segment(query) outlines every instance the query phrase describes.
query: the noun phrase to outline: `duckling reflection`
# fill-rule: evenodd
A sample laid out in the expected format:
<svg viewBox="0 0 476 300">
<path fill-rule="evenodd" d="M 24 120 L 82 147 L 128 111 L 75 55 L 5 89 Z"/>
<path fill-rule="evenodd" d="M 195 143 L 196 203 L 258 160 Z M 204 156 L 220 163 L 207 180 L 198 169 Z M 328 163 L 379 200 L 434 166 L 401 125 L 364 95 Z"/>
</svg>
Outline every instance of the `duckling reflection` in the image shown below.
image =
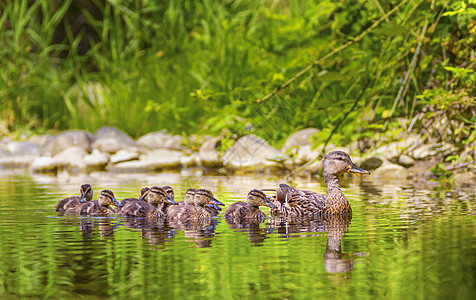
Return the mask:
<svg viewBox="0 0 476 300">
<path fill-rule="evenodd" d="M 85 218 L 80 220 L 80 227 L 83 238 L 90 239 L 94 236 L 94 228 L 97 227 L 101 237 L 109 237 L 114 235 L 115 227 L 111 220 L 106 218 L 102 219 L 95 219 Z"/>
<path fill-rule="evenodd" d="M 355 254 L 347 253 L 342 253 L 341 245 L 341 241 L 345 233 L 349 228 L 352 216 L 348 215 L 321 215 L 311 220 L 304 218 L 295 218 L 273 217 L 268 225 L 271 230 L 276 230 L 279 235 L 283 238 L 314 236 L 320 236 L 322 232 L 327 232 L 327 240 L 326 249 L 324 253 L 324 268 L 327 273 L 344 273 L 352 271 L 354 262 L 352 256 Z"/>
<path fill-rule="evenodd" d="M 93 196 L 93 191 L 92 187 L 88 184 L 83 184 L 80 188 L 79 196 L 73 196 L 65 198 L 59 201 L 59 202 L 55 208 L 55 211 L 65 213 L 63 212 L 74 213 L 75 210 L 77 206 L 84 202 L 92 200 Z"/>
<path fill-rule="evenodd" d="M 171 240 L 174 236 L 174 231 L 172 231 L 170 227 L 166 225 L 164 226 L 153 224 L 147 223 L 141 230 L 141 237 L 144 239 L 148 239 L 151 244 L 155 246 L 164 245 L 167 240 Z"/>
<path fill-rule="evenodd" d="M 253 246 L 263 246 L 264 240 L 268 238 L 268 234 L 271 231 L 267 228 L 261 228 L 259 224 L 264 223 L 265 219 L 242 219 L 226 218 L 226 223 L 230 226 L 228 227 L 236 232 L 242 232 L 248 234 L 248 238 L 252 245 Z"/>
</svg>

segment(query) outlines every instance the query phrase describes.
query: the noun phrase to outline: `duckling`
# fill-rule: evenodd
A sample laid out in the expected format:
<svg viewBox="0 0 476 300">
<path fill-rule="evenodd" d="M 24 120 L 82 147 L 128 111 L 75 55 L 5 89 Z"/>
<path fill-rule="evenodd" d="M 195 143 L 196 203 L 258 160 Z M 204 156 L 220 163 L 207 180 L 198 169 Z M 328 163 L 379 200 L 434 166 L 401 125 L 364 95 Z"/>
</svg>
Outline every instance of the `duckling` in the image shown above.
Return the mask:
<svg viewBox="0 0 476 300">
<path fill-rule="evenodd" d="M 175 201 L 175 196 L 173 188 L 171 186 L 165 185 L 167 186 L 163 186 L 162 188 L 171 199 Z"/>
<path fill-rule="evenodd" d="M 73 196 L 60 200 L 55 209 L 55 211 L 60 212 L 74 212 L 74 209 L 81 203 L 92 200 L 93 196 L 93 191 L 92 187 L 88 184 L 83 184 L 80 188 L 80 195 L 78 196 Z"/>
<path fill-rule="evenodd" d="M 267 206 L 271 208 L 277 208 L 271 201 L 269 197 L 262 191 L 257 189 L 252 189 L 248 194 L 247 198 L 247 202 L 236 202 L 229 206 L 225 212 L 224 217 L 227 218 L 232 218 L 255 219 L 261 219 L 266 217 L 266 214 L 259 209 L 259 206 Z"/>
<path fill-rule="evenodd" d="M 327 195 L 296 189 L 295 189 L 286 184 L 280 184 L 277 194 L 273 199 L 273 204 L 280 206 L 271 210 L 272 214 L 285 216 L 296 217 L 314 216 L 322 214 L 326 215 L 343 214 L 352 214 L 352 208 L 341 190 L 338 176 L 348 172 L 367 174 L 371 172 L 360 168 L 355 165 L 348 154 L 342 151 L 333 151 L 325 155 L 322 166 L 324 179 L 327 187 Z"/>
<path fill-rule="evenodd" d="M 216 205 L 224 206 L 224 204 L 215 198 L 213 194 L 210 190 L 204 189 L 199 189 L 195 191 L 194 202 L 194 210 L 192 210 L 189 216 L 189 219 L 196 220 L 204 220 L 209 219 L 213 216 L 214 212 L 215 206 Z"/>
<path fill-rule="evenodd" d="M 164 206 L 160 204 L 163 204 L 167 203 L 172 205 L 176 205 L 177 203 L 169 197 L 164 189 L 156 186 L 155 186 L 150 189 L 146 199 L 149 205 L 146 214 L 147 218 L 157 219 L 158 218 L 165 218 L 167 211 L 163 210 Z"/>
<path fill-rule="evenodd" d="M 184 200 L 177 203 L 180 205 L 169 207 L 167 216 L 168 220 L 180 220 L 184 221 L 187 220 L 189 215 L 190 215 L 194 208 L 194 199 L 197 189 L 191 188 L 189 188 L 186 192 L 184 196 Z"/>
<path fill-rule="evenodd" d="M 127 198 L 121 201 L 122 208 L 121 206 L 115 211 L 122 216 L 127 217 L 145 217 L 148 206 L 147 202 L 145 200 L 150 191 L 151 188 L 145 187 L 141 189 L 139 199 L 133 198 Z"/>
<path fill-rule="evenodd" d="M 75 212 L 82 215 L 101 216 L 108 216 L 110 211 L 114 212 L 110 206 L 114 204 L 116 206 L 120 207 L 121 205 L 116 199 L 112 191 L 108 190 L 102 190 L 97 200 L 90 201 L 83 203 L 76 208 Z"/>
</svg>

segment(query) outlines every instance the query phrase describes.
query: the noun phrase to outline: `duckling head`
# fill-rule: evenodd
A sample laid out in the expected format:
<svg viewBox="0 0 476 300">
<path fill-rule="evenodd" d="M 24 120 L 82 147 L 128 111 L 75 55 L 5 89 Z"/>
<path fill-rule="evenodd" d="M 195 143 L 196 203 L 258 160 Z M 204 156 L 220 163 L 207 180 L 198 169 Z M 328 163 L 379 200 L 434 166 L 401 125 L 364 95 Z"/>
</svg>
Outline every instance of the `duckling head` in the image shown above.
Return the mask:
<svg viewBox="0 0 476 300">
<path fill-rule="evenodd" d="M 355 165 L 348 154 L 342 151 L 332 151 L 325 156 L 322 165 L 323 172 L 324 178 L 331 176 L 338 176 L 343 174 L 347 172 L 359 173 L 364 174 L 370 174 L 370 172 L 366 170 L 360 168 Z"/>
<path fill-rule="evenodd" d="M 140 194 L 139 201 L 146 201 L 146 198 L 150 191 L 150 188 L 149 187 L 145 187 L 141 189 Z"/>
<path fill-rule="evenodd" d="M 172 187 L 167 185 L 165 186 L 162 187 L 162 188 L 171 199 L 174 200 L 174 191 Z"/>
<path fill-rule="evenodd" d="M 166 192 L 163 188 L 156 186 L 155 186 L 151 188 L 147 196 L 146 201 L 151 204 L 156 206 L 161 203 L 174 204 L 179 204 L 176 202 L 168 196 Z"/>
<path fill-rule="evenodd" d="M 266 206 L 270 207 L 271 208 L 276 208 L 276 207 L 270 200 L 269 196 L 268 196 L 262 191 L 257 189 L 253 189 L 248 193 L 247 200 L 248 205 L 253 207 Z"/>
<path fill-rule="evenodd" d="M 122 206 L 116 199 L 112 191 L 108 190 L 102 190 L 100 194 L 98 199 L 98 203 L 102 206 L 107 206 L 114 205 L 117 207 L 122 207 Z"/>
<path fill-rule="evenodd" d="M 195 191 L 194 202 L 195 206 L 207 206 L 215 208 L 217 205 L 224 206 L 224 204 L 215 198 L 213 194 L 210 190 L 204 189 L 199 189 Z"/>
<path fill-rule="evenodd" d="M 92 200 L 93 196 L 93 191 L 92 187 L 88 184 L 83 184 L 80 189 L 80 203 L 84 203 L 84 202 Z"/>
<path fill-rule="evenodd" d="M 184 196 L 184 204 L 187 205 L 194 205 L 194 198 L 197 190 L 193 188 L 189 188 L 186 192 Z"/>
</svg>

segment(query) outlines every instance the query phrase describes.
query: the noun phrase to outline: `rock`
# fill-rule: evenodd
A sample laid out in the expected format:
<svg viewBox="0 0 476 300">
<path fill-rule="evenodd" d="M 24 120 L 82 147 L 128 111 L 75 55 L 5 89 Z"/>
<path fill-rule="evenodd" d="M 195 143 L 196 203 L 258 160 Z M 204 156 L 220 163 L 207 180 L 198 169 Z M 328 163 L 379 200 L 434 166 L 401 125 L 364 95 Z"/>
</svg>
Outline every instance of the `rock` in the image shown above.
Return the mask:
<svg viewBox="0 0 476 300">
<path fill-rule="evenodd" d="M 58 168 L 56 160 L 48 156 L 40 156 L 42 157 L 37 157 L 30 166 L 29 168 L 32 172 L 37 173 L 45 173 L 52 172 L 56 173 Z"/>
<path fill-rule="evenodd" d="M 64 150 L 73 146 L 80 147 L 86 152 L 90 152 L 91 148 L 91 141 L 92 137 L 90 133 L 85 131 L 79 130 L 73 130 L 71 131 L 66 131 L 50 138 L 47 141 L 40 149 L 39 153 L 43 156 L 54 156 Z"/>
<path fill-rule="evenodd" d="M 103 153 L 96 149 L 94 149 L 92 153 L 88 155 L 85 156 L 84 159 L 85 166 L 88 171 L 99 170 L 104 170 L 109 161 L 109 157 L 108 155 Z"/>
<path fill-rule="evenodd" d="M 33 143 L 27 142 L 21 142 L 11 141 L 7 146 L 7 150 L 14 155 L 35 155 L 35 156 L 39 154 L 39 146 Z"/>
<path fill-rule="evenodd" d="M 373 171 L 372 172 L 370 176 L 377 178 L 385 179 L 402 178 L 406 178 L 408 174 L 406 169 L 403 167 L 399 165 L 395 164 L 392 163 L 387 160 L 383 160 L 383 162 L 382 166 L 378 168 Z"/>
<path fill-rule="evenodd" d="M 311 146 L 310 137 L 318 132 L 319 132 L 319 130 L 315 128 L 308 128 L 299 131 L 295 133 L 288 137 L 288 138 L 283 145 L 281 149 L 281 153 L 285 153 L 290 149 L 294 147 Z"/>
<path fill-rule="evenodd" d="M 405 137 L 402 141 L 389 143 L 380 147 L 368 155 L 371 157 L 381 157 L 390 160 L 396 159 L 398 157 L 403 153 L 406 153 L 415 147 L 421 144 L 421 138 L 417 135 L 412 134 Z"/>
<path fill-rule="evenodd" d="M 189 167 L 196 166 L 200 164 L 200 159 L 198 153 L 193 153 L 190 155 L 184 155 L 180 157 L 180 164 L 184 167 Z"/>
<path fill-rule="evenodd" d="M 412 151 L 411 156 L 415 159 L 424 159 L 429 157 L 433 157 L 438 155 L 441 154 L 444 156 L 457 152 L 457 148 L 452 145 L 447 143 L 439 143 L 435 144 L 428 144 L 418 147 Z"/>
<path fill-rule="evenodd" d="M 115 154 L 110 157 L 110 162 L 114 164 L 117 163 L 134 160 L 138 160 L 140 155 L 139 152 L 134 149 L 122 149 L 118 151 Z"/>
<path fill-rule="evenodd" d="M 468 187 L 474 186 L 474 185 L 476 182 L 476 173 L 472 172 L 462 172 L 464 173 L 455 174 L 454 177 L 454 182 L 459 185 L 468 185 Z"/>
<path fill-rule="evenodd" d="M 98 150 L 102 152 L 113 154 L 122 149 L 130 148 L 134 147 L 138 147 L 138 144 L 128 135 L 124 132 L 114 127 L 105 126 L 98 129 L 93 137 L 92 148 Z"/>
<path fill-rule="evenodd" d="M 222 159 L 225 166 L 234 170 L 253 170 L 272 167 L 276 167 L 281 166 L 275 160 L 283 157 L 282 153 L 271 146 L 264 140 L 254 135 L 247 135 L 242 137 L 223 155 Z"/>
<path fill-rule="evenodd" d="M 180 149 L 182 145 L 182 137 L 178 135 L 173 135 L 167 134 L 165 130 L 161 130 L 163 131 L 152 132 L 145 135 L 141 137 L 136 142 L 141 145 L 146 146 L 153 149 L 166 148 L 176 149 Z"/>
<path fill-rule="evenodd" d="M 409 167 L 413 166 L 415 164 L 415 160 L 409 156 L 404 154 L 401 154 L 398 159 L 398 163 L 403 166 L 408 168 Z"/>
<path fill-rule="evenodd" d="M 360 167 L 366 170 L 370 170 L 368 171 L 374 170 L 380 167 L 383 163 L 383 159 L 381 159 L 376 157 L 372 157 L 365 160 L 360 163 Z"/>
<path fill-rule="evenodd" d="M 0 167 L 7 168 L 25 168 L 29 166 L 36 157 L 36 155 L 28 155 L 24 154 L 20 155 L 13 155 L 8 152 L 7 152 L 5 156 L 0 156 Z M 5 151 L 6 150 L 2 150 L 1 152 Z"/>
<path fill-rule="evenodd" d="M 181 151 L 170 150 L 164 149 L 156 149 L 145 154 L 141 156 L 139 160 L 123 162 L 108 166 L 109 170 L 121 172 L 149 172 L 158 170 L 163 169 L 174 168 L 178 168 L 182 165 L 180 159 L 182 155 Z"/>
<path fill-rule="evenodd" d="M 223 163 L 220 158 L 220 154 L 216 149 L 216 147 L 217 143 L 221 141 L 222 137 L 212 137 L 203 143 L 203 144 L 200 148 L 198 154 L 199 159 L 202 165 L 209 167 L 222 167 Z"/>
<path fill-rule="evenodd" d="M 27 141 L 31 143 L 33 143 L 41 147 L 45 145 L 47 142 L 53 138 L 53 136 L 49 135 L 32 135 Z"/>
<path fill-rule="evenodd" d="M 88 153 L 81 147 L 74 146 L 64 150 L 53 157 L 58 167 L 71 168 L 85 168 L 84 158 Z"/>
</svg>

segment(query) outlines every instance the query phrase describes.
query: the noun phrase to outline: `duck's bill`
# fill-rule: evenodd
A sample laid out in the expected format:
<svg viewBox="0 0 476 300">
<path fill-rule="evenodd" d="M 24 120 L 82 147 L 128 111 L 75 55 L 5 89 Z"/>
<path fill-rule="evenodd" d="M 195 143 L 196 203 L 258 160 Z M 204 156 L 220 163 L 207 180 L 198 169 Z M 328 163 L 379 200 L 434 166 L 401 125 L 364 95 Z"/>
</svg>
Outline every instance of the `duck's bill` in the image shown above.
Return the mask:
<svg viewBox="0 0 476 300">
<path fill-rule="evenodd" d="M 166 196 L 166 202 L 170 204 L 177 205 L 178 205 L 178 203 L 168 196 Z"/>
<path fill-rule="evenodd" d="M 118 207 L 122 207 L 122 204 L 119 202 L 114 198 L 112 200 L 115 206 Z"/>
<path fill-rule="evenodd" d="M 140 196 L 139 201 L 141 202 L 146 201 L 144 200 L 145 196 Z"/>
<path fill-rule="evenodd" d="M 358 167 L 357 167 L 354 163 L 349 171 L 350 172 L 364 174 L 372 174 L 368 171 L 363 169 Z"/>
<path fill-rule="evenodd" d="M 275 209 L 278 207 L 276 205 L 269 201 L 266 201 L 266 206 L 267 206 L 273 209 Z"/>
<path fill-rule="evenodd" d="M 84 203 L 87 202 L 86 195 L 86 193 L 82 194 L 80 201 L 80 203 Z"/>
<path fill-rule="evenodd" d="M 215 198 L 211 198 L 213 199 L 208 203 L 216 205 L 225 206 L 225 204 L 224 204 Z"/>
<path fill-rule="evenodd" d="M 212 208 L 216 210 L 221 211 L 221 207 L 220 207 L 217 205 L 210 203 L 205 204 L 206 207 Z"/>
</svg>

